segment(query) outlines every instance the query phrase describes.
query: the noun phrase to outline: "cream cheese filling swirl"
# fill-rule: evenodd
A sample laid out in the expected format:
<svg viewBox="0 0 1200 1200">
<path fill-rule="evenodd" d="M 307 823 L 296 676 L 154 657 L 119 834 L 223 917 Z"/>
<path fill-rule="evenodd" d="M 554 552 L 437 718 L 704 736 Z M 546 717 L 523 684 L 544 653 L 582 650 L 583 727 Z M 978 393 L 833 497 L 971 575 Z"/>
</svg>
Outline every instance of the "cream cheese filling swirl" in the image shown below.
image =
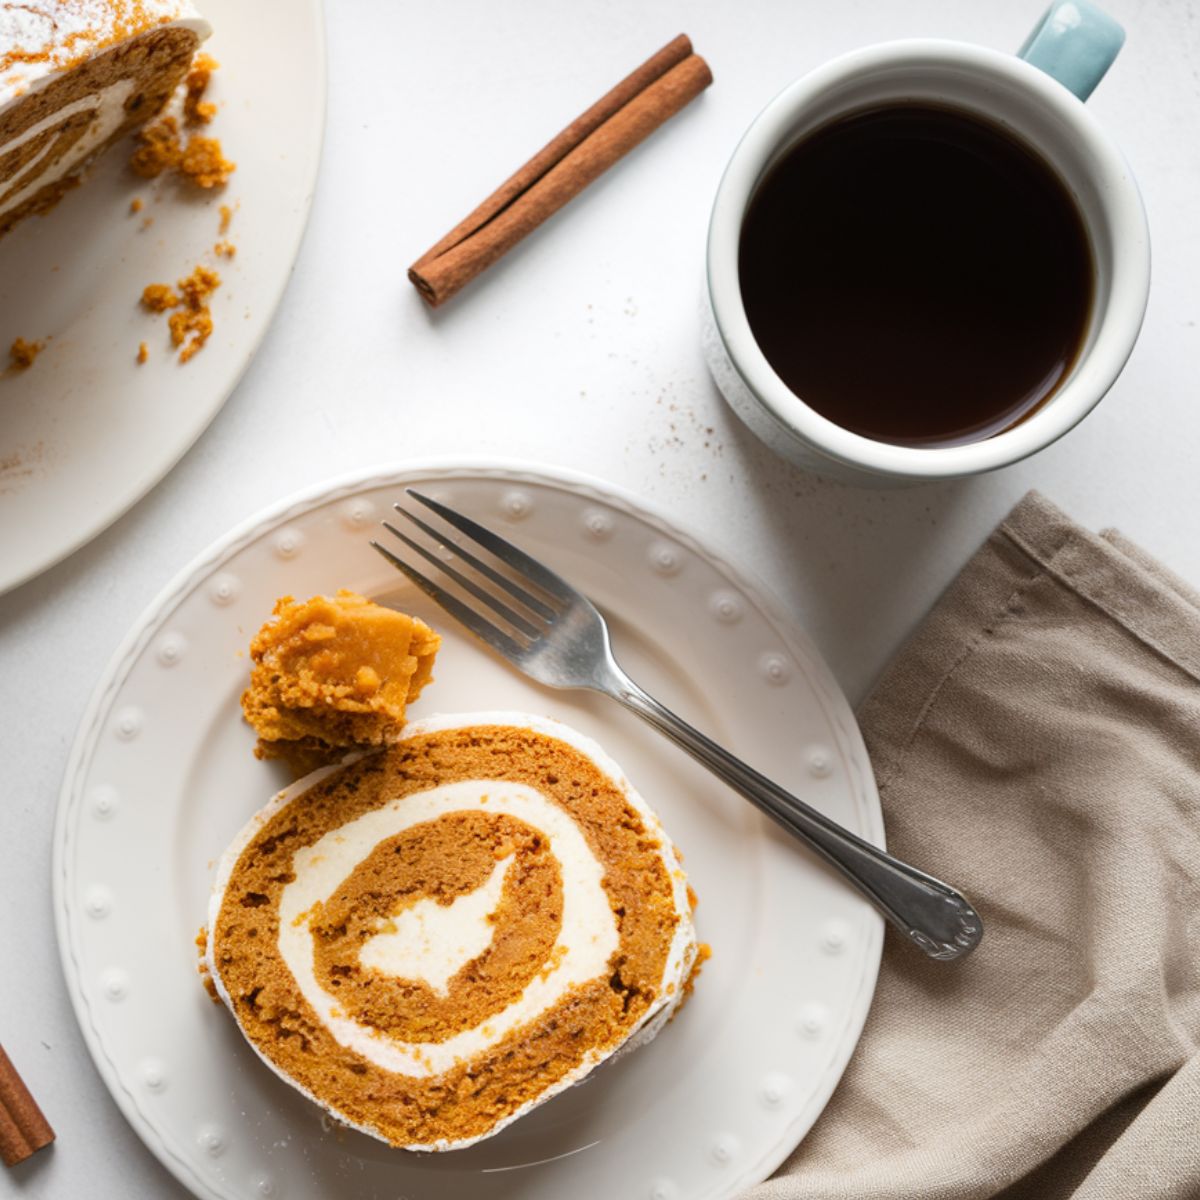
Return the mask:
<svg viewBox="0 0 1200 1200">
<path fill-rule="evenodd" d="M 279 952 L 302 994 L 337 1042 L 387 1071 L 416 1078 L 438 1075 L 498 1044 L 515 1029 L 531 1021 L 558 1002 L 571 988 L 608 974 L 608 963 L 619 944 L 618 923 L 603 885 L 604 869 L 569 813 L 531 786 L 494 779 L 454 781 L 394 800 L 331 831 L 293 856 L 294 879 L 284 887 L 279 904 Z M 443 1041 L 422 1043 L 400 1041 L 346 1016 L 338 997 L 325 990 L 316 977 L 313 920 L 350 874 L 382 842 L 414 826 L 463 811 L 479 811 L 485 795 L 487 812 L 519 819 L 544 834 L 562 872 L 562 922 L 546 968 L 530 981 L 520 996 L 501 1011 Z M 363 965 L 400 975 L 401 957 L 376 947 Z M 467 906 L 462 941 L 471 945 L 472 929 L 490 914 L 485 905 Z M 502 861 L 482 892 L 485 898 L 498 894 L 508 860 Z M 434 982 L 445 979 L 454 963 L 427 963 L 426 972 Z M 390 935 L 377 934 L 376 943 Z"/>
</svg>

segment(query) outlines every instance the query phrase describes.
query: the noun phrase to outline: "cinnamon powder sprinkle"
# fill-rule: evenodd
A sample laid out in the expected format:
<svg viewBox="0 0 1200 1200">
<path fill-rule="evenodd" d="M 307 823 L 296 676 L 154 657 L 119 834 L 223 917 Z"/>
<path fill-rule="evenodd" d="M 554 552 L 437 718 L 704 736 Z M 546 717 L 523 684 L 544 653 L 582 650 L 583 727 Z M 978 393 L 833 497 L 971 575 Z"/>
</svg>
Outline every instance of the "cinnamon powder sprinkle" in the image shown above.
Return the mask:
<svg viewBox="0 0 1200 1200">
<path fill-rule="evenodd" d="M 28 369 L 45 346 L 45 341 L 30 341 L 18 336 L 12 343 L 9 353 L 12 366 L 18 370 Z"/>
<path fill-rule="evenodd" d="M 219 65 L 210 55 L 200 53 L 195 56 L 191 69 L 185 79 L 186 92 L 183 104 L 185 119 L 189 125 L 199 125 L 211 122 L 216 113 L 216 104 L 202 100 L 213 72 Z"/>
</svg>

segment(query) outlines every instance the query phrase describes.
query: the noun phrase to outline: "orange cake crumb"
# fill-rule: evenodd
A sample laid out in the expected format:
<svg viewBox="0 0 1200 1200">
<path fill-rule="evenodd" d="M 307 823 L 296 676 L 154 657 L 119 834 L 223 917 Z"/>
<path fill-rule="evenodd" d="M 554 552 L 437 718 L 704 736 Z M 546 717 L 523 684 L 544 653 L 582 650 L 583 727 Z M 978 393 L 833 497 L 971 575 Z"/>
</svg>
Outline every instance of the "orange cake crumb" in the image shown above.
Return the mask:
<svg viewBox="0 0 1200 1200">
<path fill-rule="evenodd" d="M 139 131 L 137 135 L 139 146 L 130 159 L 130 165 L 136 174 L 145 178 L 155 178 L 164 171 L 178 167 L 183 153 L 178 131 L 178 120 L 169 115 Z"/>
<path fill-rule="evenodd" d="M 233 210 L 228 204 L 222 204 L 219 209 L 220 216 L 219 233 L 221 236 L 228 232 L 231 222 L 233 214 Z"/>
<path fill-rule="evenodd" d="M 18 336 L 11 345 L 9 354 L 12 366 L 16 369 L 21 370 L 29 369 L 45 345 L 45 341 L 30 341 Z"/>
<path fill-rule="evenodd" d="M 210 267 L 198 265 L 191 274 L 177 282 L 178 295 L 166 284 L 151 284 L 144 289 L 141 300 L 144 307 L 153 312 L 164 312 L 175 308 L 168 320 L 173 345 L 180 347 L 179 362 L 186 363 L 201 349 L 213 331 L 213 323 L 207 299 L 222 283 L 219 274 Z"/>
<path fill-rule="evenodd" d="M 355 593 L 343 589 L 331 597 L 317 596 L 301 603 L 286 595 L 277 602 L 272 616 L 251 642 L 252 672 L 249 686 L 241 698 L 244 715 L 259 736 L 258 757 L 282 757 L 310 768 L 314 758 L 337 759 L 353 745 L 379 745 L 395 740 L 404 724 L 406 708 L 430 680 L 440 637 L 420 620 L 376 604 Z"/>
<path fill-rule="evenodd" d="M 224 158 L 221 145 L 218 139 L 196 135 L 192 137 L 183 153 L 179 166 L 180 173 L 197 186 L 207 189 L 225 184 L 231 174 L 236 168 L 236 164 Z"/>
<path fill-rule="evenodd" d="M 177 307 L 180 302 L 178 295 L 166 284 L 150 284 L 144 288 L 141 299 L 142 305 L 149 310 L 155 312 L 161 312 Z"/>
<path fill-rule="evenodd" d="M 130 203 L 129 210 L 131 214 L 136 214 L 142 211 L 143 206 L 143 202 L 140 198 L 134 197 Z"/>
<path fill-rule="evenodd" d="M 696 957 L 693 963 L 689 974 L 683 985 L 683 992 L 686 999 L 692 995 L 696 981 L 701 973 L 704 963 L 712 957 L 712 949 L 708 943 L 699 943 Z"/>
<path fill-rule="evenodd" d="M 210 81 L 212 73 L 219 65 L 210 55 L 200 53 L 194 58 L 191 69 L 185 79 L 186 92 L 183 104 L 184 113 L 188 124 L 197 125 L 210 123 L 216 112 L 216 104 L 202 100 Z"/>
<path fill-rule="evenodd" d="M 209 189 L 226 183 L 236 164 L 224 158 L 220 140 L 194 134 L 185 147 L 179 135 L 179 123 L 175 117 L 168 115 L 138 133 L 139 146 L 130 159 L 130 165 L 136 174 L 146 178 L 154 178 L 166 171 L 176 171 L 180 177 L 201 188 Z"/>
<path fill-rule="evenodd" d="M 139 365 L 144 364 L 148 359 L 148 349 L 147 345 L 143 340 L 139 345 L 136 361 Z"/>
<path fill-rule="evenodd" d="M 236 252 L 236 246 L 228 241 L 222 241 L 215 244 L 214 249 L 214 253 L 221 257 L 231 258 L 235 256 Z"/>
<path fill-rule="evenodd" d="M 210 973 L 206 957 L 208 931 L 206 926 L 201 925 L 194 940 L 199 957 L 197 968 L 204 988 L 213 1003 L 220 1005 L 222 1002 Z"/>
<path fill-rule="evenodd" d="M 188 277 L 177 282 L 187 306 L 197 310 L 221 284 L 220 275 L 213 269 L 199 264 Z"/>
<path fill-rule="evenodd" d="M 186 363 L 201 349 L 212 333 L 213 324 L 209 310 L 206 306 L 198 310 L 186 309 L 172 314 L 168 321 L 173 344 L 180 347 L 179 362 Z"/>
</svg>

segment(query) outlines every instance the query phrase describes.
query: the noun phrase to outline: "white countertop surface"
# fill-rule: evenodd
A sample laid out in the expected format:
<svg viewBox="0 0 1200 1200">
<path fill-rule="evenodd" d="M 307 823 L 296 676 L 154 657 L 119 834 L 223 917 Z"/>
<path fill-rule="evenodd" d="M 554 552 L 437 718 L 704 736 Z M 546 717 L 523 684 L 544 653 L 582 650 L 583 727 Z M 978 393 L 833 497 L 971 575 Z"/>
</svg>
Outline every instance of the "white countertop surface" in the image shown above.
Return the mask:
<svg viewBox="0 0 1200 1200">
<path fill-rule="evenodd" d="M 1129 33 L 1126 48 L 1090 103 L 1123 148 L 1145 195 L 1154 247 L 1154 279 L 1144 331 L 1126 371 L 1101 407 L 1065 440 L 1026 463 L 980 479 L 894 491 L 856 490 L 819 480 L 771 456 L 728 410 L 706 374 L 699 347 L 697 310 L 707 212 L 724 162 L 750 118 L 786 83 L 831 56 L 864 44 L 908 36 L 941 36 L 1015 49 L 1041 5 L 955 0 L 727 0 L 486 3 L 482 0 L 340 0 L 328 6 L 329 100 L 324 159 L 309 227 L 290 287 L 258 357 L 216 421 L 164 483 L 88 547 L 0 600 L 0 677 L 4 682 L 3 759 L 14 769 L 3 800 L 0 881 L 8 910 L 0 932 L 0 1037 L 59 1134 L 56 1146 L 0 1177 L 0 1196 L 147 1200 L 188 1195 L 137 1141 L 93 1069 L 70 1008 L 55 944 L 50 893 L 51 832 L 58 789 L 76 726 L 96 679 L 127 628 L 173 573 L 233 524 L 294 490 L 359 467 L 413 457 L 483 455 L 574 467 L 636 491 L 702 531 L 729 557 L 761 577 L 805 624 L 852 701 L 856 701 L 985 534 L 1027 489 L 1036 487 L 1090 528 L 1115 525 L 1194 584 L 1200 584 L 1200 413 L 1196 371 L 1200 358 L 1200 8 L 1190 0 L 1105 0 Z M 406 266 L 538 147 L 629 70 L 682 29 L 713 65 L 715 86 L 443 310 L 431 315 L 404 279 Z"/>
</svg>

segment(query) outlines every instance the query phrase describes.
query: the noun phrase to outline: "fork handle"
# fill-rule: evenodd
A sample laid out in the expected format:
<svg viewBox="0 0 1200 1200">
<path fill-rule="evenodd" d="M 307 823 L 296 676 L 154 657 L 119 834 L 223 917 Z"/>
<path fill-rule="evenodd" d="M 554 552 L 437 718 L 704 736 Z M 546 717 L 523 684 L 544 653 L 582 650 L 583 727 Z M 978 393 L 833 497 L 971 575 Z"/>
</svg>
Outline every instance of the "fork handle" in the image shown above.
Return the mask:
<svg viewBox="0 0 1200 1200">
<path fill-rule="evenodd" d="M 981 920 L 963 894 L 945 883 L 897 859 L 855 835 L 747 765 L 688 724 L 638 686 L 613 664 L 613 675 L 599 688 L 654 727 L 793 835 L 809 844 L 817 853 L 841 873 L 907 937 L 932 959 L 948 961 L 965 957 L 979 944 L 983 931 Z"/>
</svg>

